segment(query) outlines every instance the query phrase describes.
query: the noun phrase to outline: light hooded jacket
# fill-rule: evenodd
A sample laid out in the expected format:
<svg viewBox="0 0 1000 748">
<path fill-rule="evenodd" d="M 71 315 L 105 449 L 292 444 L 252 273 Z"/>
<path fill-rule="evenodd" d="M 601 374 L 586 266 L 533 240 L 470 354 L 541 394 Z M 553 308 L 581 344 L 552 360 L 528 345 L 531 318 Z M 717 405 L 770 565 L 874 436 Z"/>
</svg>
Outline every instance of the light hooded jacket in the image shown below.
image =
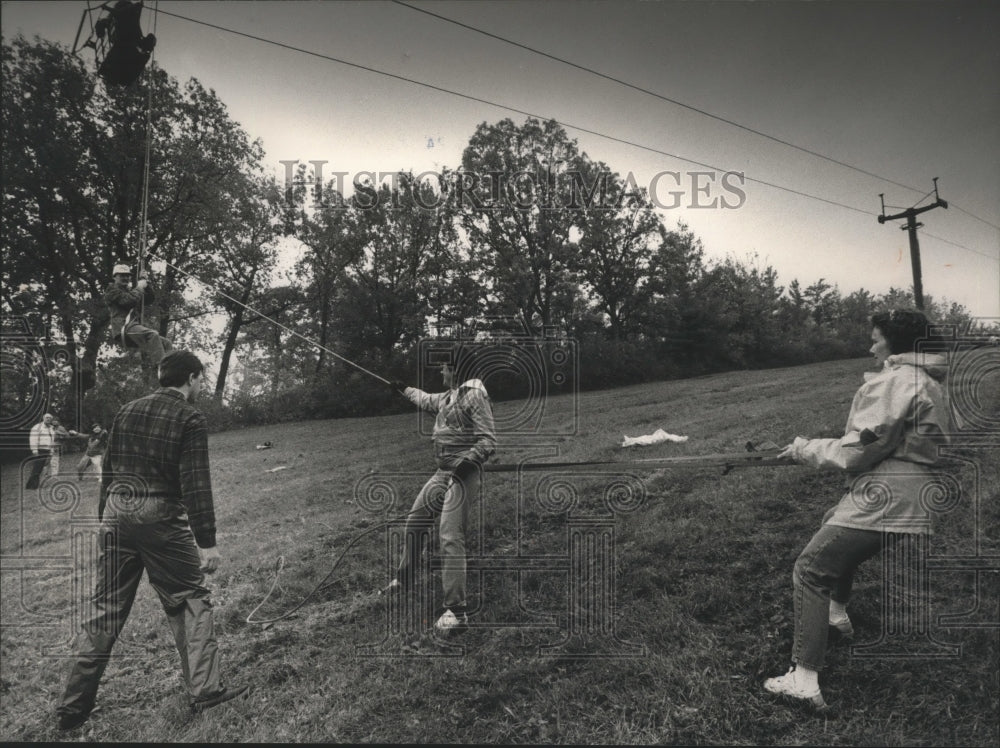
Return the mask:
<svg viewBox="0 0 1000 748">
<path fill-rule="evenodd" d="M 494 452 L 497 444 L 491 403 L 485 387 L 480 379 L 470 379 L 456 388 L 440 393 L 431 394 L 414 387 L 407 387 L 403 394 L 421 409 L 436 413 L 433 436 L 438 464 L 442 469 L 453 469 L 461 459 L 470 459 L 480 464 L 486 461 Z"/>
<path fill-rule="evenodd" d="M 935 502 L 940 502 L 944 485 L 933 468 L 940 460 L 940 448 L 949 444 L 950 418 L 943 383 L 946 372 L 946 359 L 940 355 L 907 353 L 889 356 L 880 372 L 866 372 L 864 383 L 854 397 L 843 437 L 836 439 L 807 439 L 800 437 L 794 439 L 792 457 L 798 462 L 819 468 L 837 468 L 848 471 L 847 492 L 827 520 L 827 524 L 859 529 L 887 532 L 930 534 Z"/>
<path fill-rule="evenodd" d="M 29 444 L 31 451 L 35 454 L 39 454 L 40 451 L 54 451 L 56 447 L 56 430 L 54 426 L 47 425 L 42 421 L 32 427 L 29 434 Z"/>
</svg>

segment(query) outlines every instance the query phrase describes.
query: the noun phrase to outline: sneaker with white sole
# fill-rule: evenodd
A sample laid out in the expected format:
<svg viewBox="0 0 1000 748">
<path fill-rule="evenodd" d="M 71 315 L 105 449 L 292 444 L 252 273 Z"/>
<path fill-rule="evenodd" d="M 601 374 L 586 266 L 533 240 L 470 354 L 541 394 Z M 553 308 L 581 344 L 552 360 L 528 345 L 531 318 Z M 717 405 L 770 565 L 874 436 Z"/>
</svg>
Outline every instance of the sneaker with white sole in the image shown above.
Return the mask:
<svg viewBox="0 0 1000 748">
<path fill-rule="evenodd" d="M 825 711 L 828 707 L 818 686 L 813 689 L 808 689 L 802 686 L 796 676 L 796 670 L 794 664 L 785 675 L 767 679 L 763 685 L 765 690 L 772 694 L 791 698 L 799 701 L 816 711 Z"/>
<path fill-rule="evenodd" d="M 441 633 L 449 633 L 463 630 L 468 627 L 468 619 L 467 614 L 463 612 L 456 615 L 451 609 L 446 609 L 435 623 L 435 630 Z"/>
<path fill-rule="evenodd" d="M 830 626 L 838 630 L 842 636 L 849 637 L 853 636 L 854 630 L 850 618 L 845 614 L 837 616 L 831 613 L 828 620 Z"/>
</svg>

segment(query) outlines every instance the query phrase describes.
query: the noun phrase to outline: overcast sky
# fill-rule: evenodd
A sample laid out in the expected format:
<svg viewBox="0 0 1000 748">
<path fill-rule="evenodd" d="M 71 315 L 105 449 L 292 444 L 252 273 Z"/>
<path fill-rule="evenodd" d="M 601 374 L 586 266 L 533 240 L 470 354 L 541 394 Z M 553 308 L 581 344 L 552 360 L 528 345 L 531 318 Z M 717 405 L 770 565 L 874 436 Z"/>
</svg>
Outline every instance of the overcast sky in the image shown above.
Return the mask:
<svg viewBox="0 0 1000 748">
<path fill-rule="evenodd" d="M 931 189 L 934 176 L 949 207 L 920 215 L 924 293 L 960 302 L 978 316 L 1000 318 L 1000 9 L 996 2 L 611 2 L 420 2 L 418 7 L 575 63 L 856 168 L 848 168 L 685 108 L 392 2 L 159 2 L 156 21 L 156 62 L 182 81 L 193 76 L 216 92 L 251 136 L 263 140 L 269 167 L 282 174 L 281 160 L 326 160 L 328 172 L 427 170 L 459 166 L 462 150 L 478 124 L 510 117 L 520 124 L 526 117 L 504 106 L 559 120 L 587 154 L 647 187 L 660 172 L 681 172 L 679 188 L 671 175 L 659 181 L 662 203 L 673 204 L 668 190 L 681 190 L 680 205 L 662 211 L 669 228 L 682 219 L 703 240 L 709 258 L 757 253 L 786 283 L 797 277 L 804 286 L 824 277 L 846 294 L 861 287 L 877 292 L 912 284 L 907 234 L 896 223 L 878 224 L 881 192 L 891 214 L 913 206 Z M 86 2 L 3 2 L 1 20 L 5 40 L 19 31 L 71 45 Z M 746 199 L 738 209 L 691 207 L 732 195 L 715 186 L 697 194 L 688 171 L 711 171 L 682 159 L 708 164 L 718 172 L 744 171 Z M 177 18 L 169 12 L 488 100 L 496 107 Z M 143 27 L 152 28 L 154 2 L 148 2 Z"/>
</svg>

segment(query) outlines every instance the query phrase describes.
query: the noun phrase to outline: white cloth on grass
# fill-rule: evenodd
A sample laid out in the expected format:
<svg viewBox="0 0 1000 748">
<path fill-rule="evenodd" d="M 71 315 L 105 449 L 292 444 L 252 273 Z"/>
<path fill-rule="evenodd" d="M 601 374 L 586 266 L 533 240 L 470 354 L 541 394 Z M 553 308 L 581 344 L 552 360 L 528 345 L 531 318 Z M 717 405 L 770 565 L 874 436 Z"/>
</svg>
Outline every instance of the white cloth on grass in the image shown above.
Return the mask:
<svg viewBox="0 0 1000 748">
<path fill-rule="evenodd" d="M 641 446 L 650 445 L 667 441 L 674 442 L 686 442 L 689 437 L 668 433 L 661 429 L 657 429 L 653 434 L 649 434 L 636 437 L 630 437 L 625 435 L 621 446 L 626 447 L 639 445 Z"/>
</svg>

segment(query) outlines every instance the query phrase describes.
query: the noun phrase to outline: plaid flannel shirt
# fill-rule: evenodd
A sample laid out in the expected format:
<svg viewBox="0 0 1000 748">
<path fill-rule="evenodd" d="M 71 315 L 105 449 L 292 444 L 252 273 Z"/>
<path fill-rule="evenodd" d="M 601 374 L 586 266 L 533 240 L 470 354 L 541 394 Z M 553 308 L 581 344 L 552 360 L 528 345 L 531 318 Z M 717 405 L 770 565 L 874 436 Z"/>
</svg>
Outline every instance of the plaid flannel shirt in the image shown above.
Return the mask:
<svg viewBox="0 0 1000 748">
<path fill-rule="evenodd" d="M 110 432 L 106 463 L 103 476 L 105 490 L 112 492 L 115 479 L 125 484 L 139 482 L 146 497 L 176 504 L 177 511 L 185 511 L 198 545 L 203 548 L 215 547 L 216 527 L 209 464 L 206 420 L 204 415 L 186 402 L 183 395 L 175 390 L 165 388 L 123 406 L 116 416 Z"/>
</svg>

